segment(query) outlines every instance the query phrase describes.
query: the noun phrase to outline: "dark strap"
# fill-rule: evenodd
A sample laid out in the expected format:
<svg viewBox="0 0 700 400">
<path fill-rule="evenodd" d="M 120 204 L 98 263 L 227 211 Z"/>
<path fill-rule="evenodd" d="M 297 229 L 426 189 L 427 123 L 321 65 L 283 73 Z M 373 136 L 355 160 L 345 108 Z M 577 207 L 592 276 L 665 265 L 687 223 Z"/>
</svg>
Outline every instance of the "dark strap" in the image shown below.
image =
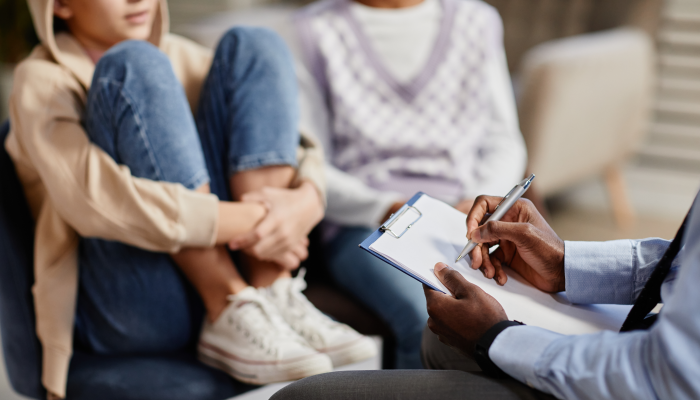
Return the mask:
<svg viewBox="0 0 700 400">
<path fill-rule="evenodd" d="M 501 321 L 493 326 L 479 339 L 475 345 L 475 360 L 484 373 L 492 377 L 501 378 L 509 376 L 499 368 L 490 358 L 488 354 L 490 348 L 496 337 L 504 330 L 512 326 L 525 325 L 521 322 L 517 321 L 510 321 Z"/>
<path fill-rule="evenodd" d="M 672 263 L 680 250 L 686 226 L 690 213 L 689 211 L 672 242 L 658 263 L 645 285 L 642 291 L 634 304 L 620 330 L 622 332 L 648 328 L 655 322 L 656 318 L 647 318 L 648 315 L 661 300 L 661 287 L 671 268 Z"/>
</svg>

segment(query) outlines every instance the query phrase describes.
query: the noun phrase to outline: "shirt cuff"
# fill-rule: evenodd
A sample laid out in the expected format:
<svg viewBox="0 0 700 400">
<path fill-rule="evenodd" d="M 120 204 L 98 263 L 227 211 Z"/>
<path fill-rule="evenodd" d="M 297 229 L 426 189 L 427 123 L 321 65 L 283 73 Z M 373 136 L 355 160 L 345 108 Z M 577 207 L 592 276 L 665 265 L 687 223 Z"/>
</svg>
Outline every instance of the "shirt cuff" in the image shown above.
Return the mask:
<svg viewBox="0 0 700 400">
<path fill-rule="evenodd" d="M 489 350 L 489 357 L 499 368 L 512 377 L 532 387 L 536 387 L 537 377 L 535 371 L 535 365 L 548 346 L 563 335 L 537 327 L 524 325 L 510 327 L 499 334 L 492 344 Z"/>
<path fill-rule="evenodd" d="M 42 346 L 42 384 L 47 391 L 54 394 L 57 398 L 65 398 L 69 367 L 72 351 L 46 346 Z"/>
<path fill-rule="evenodd" d="M 216 195 L 201 193 L 189 190 L 181 186 L 179 195 L 180 201 L 180 217 L 179 219 L 181 232 L 180 239 L 180 246 L 187 247 L 210 247 L 215 244 L 218 227 L 218 199 Z M 179 251 L 179 248 L 174 250 Z"/>
<path fill-rule="evenodd" d="M 565 266 L 566 294 L 571 303 L 586 304 L 629 304 L 633 299 L 634 287 L 633 244 L 629 239 L 603 242 L 577 242 L 565 241 Z"/>
</svg>

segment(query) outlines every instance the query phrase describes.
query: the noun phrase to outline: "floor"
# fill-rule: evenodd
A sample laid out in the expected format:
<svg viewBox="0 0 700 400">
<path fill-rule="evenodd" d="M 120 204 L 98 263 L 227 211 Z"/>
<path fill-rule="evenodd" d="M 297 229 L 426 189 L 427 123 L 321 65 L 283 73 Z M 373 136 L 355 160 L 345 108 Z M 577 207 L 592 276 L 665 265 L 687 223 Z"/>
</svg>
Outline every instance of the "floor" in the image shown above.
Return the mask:
<svg viewBox="0 0 700 400">
<path fill-rule="evenodd" d="M 638 238 L 654 236 L 665 238 L 672 238 L 691 204 L 700 186 L 700 173 L 675 171 L 643 167 L 632 162 L 625 168 L 624 173 L 630 199 L 637 218 L 630 226 L 622 228 L 616 225 L 608 205 L 607 195 L 601 181 L 597 179 L 587 181 L 550 201 L 552 212 L 550 222 L 555 231 L 565 240 L 609 240 L 625 238 Z M 259 400 L 266 399 L 286 384 L 282 383 L 268 386 L 235 398 L 242 400 Z M 7 382 L 4 363 L 0 363 L 0 400 L 18 400 L 24 398 L 13 394 Z M 358 364 L 347 366 L 342 369 L 379 369 L 379 359 L 375 358 Z"/>
</svg>

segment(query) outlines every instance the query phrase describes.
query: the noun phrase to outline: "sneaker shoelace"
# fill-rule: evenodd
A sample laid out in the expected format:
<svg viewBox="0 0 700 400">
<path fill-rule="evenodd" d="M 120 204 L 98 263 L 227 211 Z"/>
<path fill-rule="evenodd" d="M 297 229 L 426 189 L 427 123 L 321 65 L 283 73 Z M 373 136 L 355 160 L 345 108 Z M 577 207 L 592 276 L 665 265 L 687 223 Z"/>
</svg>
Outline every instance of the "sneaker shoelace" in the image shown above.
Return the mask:
<svg viewBox="0 0 700 400">
<path fill-rule="evenodd" d="M 305 339 L 311 343 L 325 344 L 319 331 L 323 329 L 330 330 L 344 330 L 346 326 L 333 320 L 324 314 L 319 310 L 304 296 L 302 292 L 307 286 L 304 278 L 306 271 L 302 268 L 296 277 L 292 279 L 287 288 L 286 299 L 288 303 L 287 312 L 294 315 L 290 322 L 291 327 Z"/>
<path fill-rule="evenodd" d="M 261 296 L 246 296 L 242 298 L 238 296 L 230 296 L 228 301 L 237 302 L 238 311 L 235 319 L 233 315 L 227 316 L 227 322 L 253 345 L 263 350 L 269 355 L 276 357 L 280 356 L 280 349 L 287 343 L 294 343 L 306 346 L 303 340 L 289 326 L 274 307 Z"/>
</svg>

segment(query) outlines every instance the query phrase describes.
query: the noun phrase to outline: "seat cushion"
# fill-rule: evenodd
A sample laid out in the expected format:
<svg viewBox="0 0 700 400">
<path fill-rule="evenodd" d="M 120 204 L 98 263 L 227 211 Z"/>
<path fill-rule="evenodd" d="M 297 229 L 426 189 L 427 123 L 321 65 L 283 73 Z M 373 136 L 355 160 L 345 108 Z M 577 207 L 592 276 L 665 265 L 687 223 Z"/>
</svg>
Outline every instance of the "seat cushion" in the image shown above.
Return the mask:
<svg viewBox="0 0 700 400">
<path fill-rule="evenodd" d="M 10 125 L 6 122 L 0 126 L 0 194 L 0 327 L 2 334 L 2 343 L 7 372 L 10 382 L 15 391 L 31 398 L 45 398 L 45 393 L 41 385 L 41 348 L 35 333 L 33 298 L 30 290 L 34 280 L 33 273 L 33 259 L 34 223 L 27 205 L 21 185 L 17 178 L 13 163 L 5 150 L 4 144 Z"/>
<path fill-rule="evenodd" d="M 222 371 L 211 368 L 199 362 L 193 354 L 184 354 L 149 356 L 95 356 L 76 351 L 71 360 L 67 390 L 67 400 L 86 400 L 90 399 L 115 400 L 145 399 L 154 400 L 188 400 L 192 399 L 205 400 L 223 400 L 240 394 L 257 387 L 238 382 Z"/>
</svg>

